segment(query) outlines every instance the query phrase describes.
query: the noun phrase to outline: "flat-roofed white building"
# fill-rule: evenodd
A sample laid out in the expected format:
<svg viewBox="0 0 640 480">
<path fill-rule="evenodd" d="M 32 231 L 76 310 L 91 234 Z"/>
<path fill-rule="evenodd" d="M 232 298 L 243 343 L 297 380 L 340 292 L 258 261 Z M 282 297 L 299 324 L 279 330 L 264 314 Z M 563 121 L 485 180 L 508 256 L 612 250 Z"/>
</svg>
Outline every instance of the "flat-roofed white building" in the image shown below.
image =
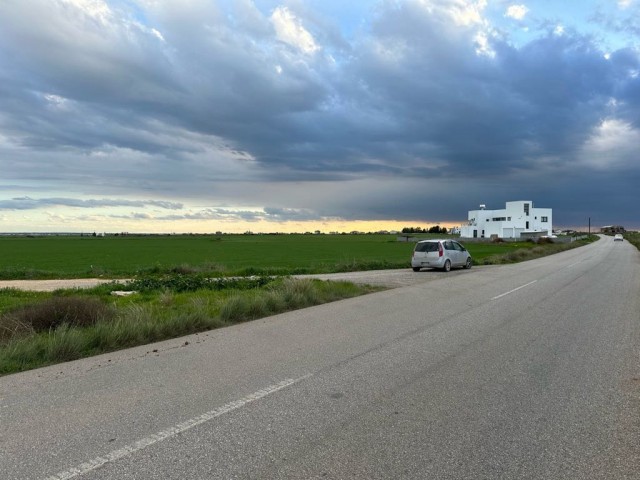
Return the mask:
<svg viewBox="0 0 640 480">
<path fill-rule="evenodd" d="M 506 202 L 506 208 L 498 210 L 487 210 L 483 204 L 479 210 L 468 211 L 468 222 L 460 228 L 460 235 L 464 238 L 489 238 L 493 236 L 506 239 L 533 236 L 551 235 L 553 231 L 552 224 L 552 208 L 535 208 L 532 201 L 516 201 Z"/>
</svg>

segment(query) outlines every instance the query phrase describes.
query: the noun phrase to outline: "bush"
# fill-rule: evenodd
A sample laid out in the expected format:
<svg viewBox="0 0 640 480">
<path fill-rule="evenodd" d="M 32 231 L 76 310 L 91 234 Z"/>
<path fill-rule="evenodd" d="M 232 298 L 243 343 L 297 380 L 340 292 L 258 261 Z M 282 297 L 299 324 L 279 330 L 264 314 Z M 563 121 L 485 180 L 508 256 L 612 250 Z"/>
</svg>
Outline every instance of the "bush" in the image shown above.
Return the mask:
<svg viewBox="0 0 640 480">
<path fill-rule="evenodd" d="M 143 276 L 125 284 L 125 289 L 144 292 L 159 291 L 164 291 L 168 290 L 176 293 L 193 292 L 200 290 L 220 290 L 231 289 L 246 290 L 261 287 L 273 281 L 273 279 L 268 277 L 257 277 L 243 278 L 209 277 L 201 275 L 192 275 L 177 273 L 173 273 L 175 274 L 162 276 Z"/>
<path fill-rule="evenodd" d="M 17 332 L 24 330 L 37 332 L 55 329 L 64 324 L 81 327 L 92 325 L 103 319 L 111 319 L 114 314 L 113 310 L 96 298 L 76 296 L 65 296 L 61 297 L 54 297 L 29 305 L 24 306 L 7 313 L 0 318 L 0 324 L 11 329 L 12 324 Z"/>
<path fill-rule="evenodd" d="M 12 338 L 28 335 L 34 333 L 34 330 L 31 325 L 21 320 L 16 315 L 6 314 L 0 317 L 0 342 L 6 341 Z"/>
<path fill-rule="evenodd" d="M 541 237 L 537 239 L 537 243 L 540 245 L 548 244 L 552 244 L 554 243 L 552 239 L 547 237 Z"/>
</svg>

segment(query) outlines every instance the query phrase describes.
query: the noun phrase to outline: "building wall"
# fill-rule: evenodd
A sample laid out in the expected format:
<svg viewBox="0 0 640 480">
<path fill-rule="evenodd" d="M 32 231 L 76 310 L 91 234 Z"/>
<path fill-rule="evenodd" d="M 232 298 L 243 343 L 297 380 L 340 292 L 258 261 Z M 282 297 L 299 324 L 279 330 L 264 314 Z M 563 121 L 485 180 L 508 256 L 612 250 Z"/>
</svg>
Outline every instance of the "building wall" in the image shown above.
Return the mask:
<svg viewBox="0 0 640 480">
<path fill-rule="evenodd" d="M 539 232 L 543 234 L 551 234 L 553 230 L 552 208 L 535 208 L 532 201 L 507 201 L 504 209 L 496 210 L 488 210 L 484 209 L 469 211 L 468 216 L 468 224 L 461 227 L 461 236 L 467 238 L 488 238 L 495 236 L 502 238 L 519 238 L 522 232 Z"/>
</svg>

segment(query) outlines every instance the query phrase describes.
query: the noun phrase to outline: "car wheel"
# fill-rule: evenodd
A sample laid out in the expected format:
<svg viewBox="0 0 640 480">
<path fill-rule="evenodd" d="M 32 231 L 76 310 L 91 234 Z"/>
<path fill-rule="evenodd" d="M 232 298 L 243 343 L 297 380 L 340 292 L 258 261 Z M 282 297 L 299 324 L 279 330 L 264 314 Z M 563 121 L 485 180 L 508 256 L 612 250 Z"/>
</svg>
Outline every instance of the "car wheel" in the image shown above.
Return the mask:
<svg viewBox="0 0 640 480">
<path fill-rule="evenodd" d="M 464 266 L 465 269 L 470 269 L 472 266 L 472 258 L 470 257 L 468 257 Z"/>
<path fill-rule="evenodd" d="M 421 268 L 419 267 L 412 267 L 413 271 L 416 272 L 420 271 Z"/>
<path fill-rule="evenodd" d="M 450 260 L 446 260 L 443 269 L 443 271 L 448 272 L 451 270 L 451 264 Z"/>
</svg>

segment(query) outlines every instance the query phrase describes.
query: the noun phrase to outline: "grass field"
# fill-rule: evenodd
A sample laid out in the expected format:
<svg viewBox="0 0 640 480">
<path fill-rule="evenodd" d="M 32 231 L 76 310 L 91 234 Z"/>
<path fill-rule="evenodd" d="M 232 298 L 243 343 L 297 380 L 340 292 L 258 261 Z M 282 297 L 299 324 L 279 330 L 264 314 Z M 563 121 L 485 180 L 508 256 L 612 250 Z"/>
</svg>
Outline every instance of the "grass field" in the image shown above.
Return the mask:
<svg viewBox="0 0 640 480">
<path fill-rule="evenodd" d="M 110 277 L 127 276 L 146 271 L 168 271 L 172 269 L 216 271 L 227 273 L 237 273 L 246 269 L 277 271 L 320 271 L 336 264 L 347 264 L 355 262 L 389 262 L 393 264 L 406 263 L 410 253 L 411 245 L 396 242 L 395 237 L 371 235 L 325 236 L 297 235 L 250 235 L 192 236 L 174 236 L 75 237 L 0 238 L 0 277 L 6 278 L 87 277 L 102 275 Z"/>
<path fill-rule="evenodd" d="M 57 278 L 86 278 L 100 276 L 109 278 L 128 277 L 142 273 L 183 272 L 204 272 L 222 275 L 322 273 L 342 271 L 408 267 L 414 243 L 398 242 L 395 235 L 228 235 L 216 236 L 194 235 L 170 236 L 44 237 L 0 237 L 0 279 Z M 534 247 L 530 242 L 497 244 L 471 244 L 467 246 L 476 262 L 480 263 L 486 257 Z M 429 237 L 421 234 L 420 239 Z"/>
</svg>

